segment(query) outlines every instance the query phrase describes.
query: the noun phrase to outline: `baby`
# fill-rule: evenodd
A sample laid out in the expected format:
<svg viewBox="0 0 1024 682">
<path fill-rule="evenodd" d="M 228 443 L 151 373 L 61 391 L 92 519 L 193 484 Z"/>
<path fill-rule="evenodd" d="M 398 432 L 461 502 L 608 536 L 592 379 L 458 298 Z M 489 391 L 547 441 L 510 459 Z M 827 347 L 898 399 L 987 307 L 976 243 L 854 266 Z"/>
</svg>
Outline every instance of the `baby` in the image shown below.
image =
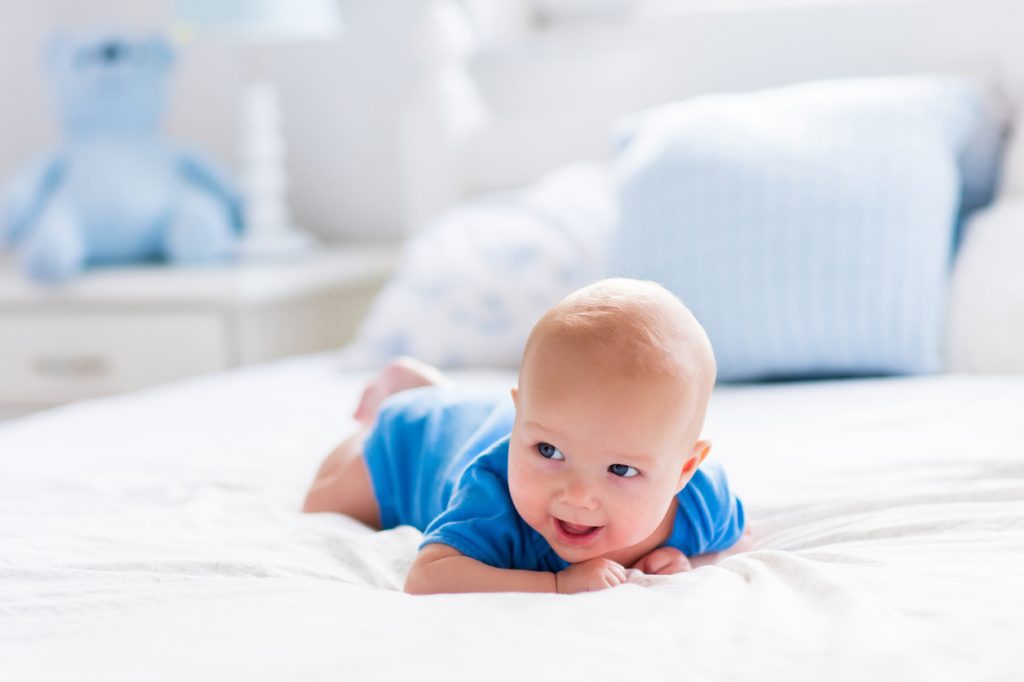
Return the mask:
<svg viewBox="0 0 1024 682">
<path fill-rule="evenodd" d="M 408 523 L 425 534 L 404 587 L 408 593 L 515 591 L 571 593 L 603 589 L 627 582 L 630 568 L 659 575 L 690 570 L 689 557 L 714 558 L 746 546 L 744 507 L 730 490 L 721 466 L 705 461 L 711 445 L 699 439 L 716 372 L 712 348 L 701 326 L 679 299 L 654 282 L 609 278 L 567 296 L 539 320 L 528 338 L 513 399 L 453 387 L 436 369 L 408 358 L 393 363 L 367 387 L 355 416 L 365 427 L 340 445 L 322 465 L 305 501 L 304 512 L 339 511 L 381 530 Z"/>
</svg>

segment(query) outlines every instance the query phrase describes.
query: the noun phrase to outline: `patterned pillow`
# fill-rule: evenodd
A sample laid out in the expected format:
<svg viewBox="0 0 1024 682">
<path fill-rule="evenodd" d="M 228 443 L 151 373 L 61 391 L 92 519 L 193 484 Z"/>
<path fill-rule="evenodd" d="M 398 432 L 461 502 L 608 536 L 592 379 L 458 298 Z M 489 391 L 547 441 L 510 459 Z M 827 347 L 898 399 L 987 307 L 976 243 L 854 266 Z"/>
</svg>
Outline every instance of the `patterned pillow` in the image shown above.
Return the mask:
<svg viewBox="0 0 1024 682">
<path fill-rule="evenodd" d="M 743 94 L 703 96 L 641 114 L 626 125 L 617 165 L 621 216 L 613 256 L 614 273 L 658 280 L 684 299 L 704 325 L 715 348 L 721 380 L 931 372 L 940 369 L 947 282 L 962 194 L 964 204 L 981 205 L 991 196 L 1003 123 L 985 104 L 981 89 L 964 79 L 936 75 L 818 82 Z M 972 167 L 971 183 L 964 183 L 963 163 Z"/>
<path fill-rule="evenodd" d="M 407 242 L 395 274 L 374 302 L 354 342 L 341 352 L 344 367 L 372 368 L 397 355 L 409 354 L 442 367 L 481 366 L 518 367 L 525 341 L 536 320 L 564 295 L 602 276 L 607 262 L 607 249 L 614 223 L 610 180 L 605 167 L 579 165 L 560 169 L 520 192 L 496 194 L 459 205 L 438 216 Z"/>
</svg>

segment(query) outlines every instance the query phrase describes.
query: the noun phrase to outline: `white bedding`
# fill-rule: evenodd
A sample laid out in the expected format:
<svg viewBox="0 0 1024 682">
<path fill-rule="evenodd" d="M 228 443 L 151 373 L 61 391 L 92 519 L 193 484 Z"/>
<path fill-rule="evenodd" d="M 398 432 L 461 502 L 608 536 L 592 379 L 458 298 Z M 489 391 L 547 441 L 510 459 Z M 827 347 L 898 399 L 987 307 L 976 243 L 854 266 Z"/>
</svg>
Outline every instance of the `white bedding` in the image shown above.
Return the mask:
<svg viewBox="0 0 1024 682">
<path fill-rule="evenodd" d="M 419 535 L 408 527 L 376 534 L 339 515 L 301 515 L 298 510 L 306 486 L 322 456 L 351 426 L 347 418 L 364 375 L 340 374 L 330 356 L 314 356 L 59 409 L 0 425 L 0 676 L 1 680 L 275 679 L 280 680 L 465 678 L 800 680 L 843 679 L 1020 680 L 1024 673 L 1024 377 L 956 377 L 795 384 L 718 390 L 706 431 L 748 508 L 759 549 L 692 572 L 586 595 L 472 595 L 409 597 L 399 591 Z M 462 379 L 503 388 L 511 384 L 511 374 L 473 373 Z"/>
</svg>

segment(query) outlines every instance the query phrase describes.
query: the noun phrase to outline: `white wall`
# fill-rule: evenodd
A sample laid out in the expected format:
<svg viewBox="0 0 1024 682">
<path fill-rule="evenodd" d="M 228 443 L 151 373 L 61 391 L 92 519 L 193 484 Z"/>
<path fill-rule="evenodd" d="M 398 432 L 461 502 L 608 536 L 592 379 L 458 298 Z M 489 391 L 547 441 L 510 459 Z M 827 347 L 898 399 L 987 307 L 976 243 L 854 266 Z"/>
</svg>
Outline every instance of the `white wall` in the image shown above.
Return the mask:
<svg viewBox="0 0 1024 682">
<path fill-rule="evenodd" d="M 933 71 L 965 72 L 988 77 L 1018 103 L 1024 103 L 1024 0 L 866 0 L 860 3 L 813 7 L 795 6 L 744 12 L 725 11 L 640 18 L 618 25 L 597 25 L 536 38 L 512 50 L 501 48 L 477 56 L 471 68 L 494 112 L 490 127 L 480 135 L 465 161 L 467 191 L 524 183 L 542 170 L 571 160 L 607 158 L 612 149 L 611 129 L 620 116 L 648 106 L 711 91 L 745 90 L 819 78 Z"/>
</svg>

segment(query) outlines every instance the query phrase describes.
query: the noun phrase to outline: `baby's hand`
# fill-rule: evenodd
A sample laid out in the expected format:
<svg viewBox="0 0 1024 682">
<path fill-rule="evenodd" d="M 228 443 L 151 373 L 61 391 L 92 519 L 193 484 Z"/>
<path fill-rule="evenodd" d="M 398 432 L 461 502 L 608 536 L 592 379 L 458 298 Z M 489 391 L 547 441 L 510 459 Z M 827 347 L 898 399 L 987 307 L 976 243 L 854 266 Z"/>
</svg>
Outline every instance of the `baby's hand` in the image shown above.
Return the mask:
<svg viewBox="0 0 1024 682">
<path fill-rule="evenodd" d="M 572 566 L 556 574 L 556 583 L 557 593 L 568 594 L 589 591 L 597 591 L 622 584 L 628 582 L 627 569 L 613 560 L 598 557 Z"/>
<path fill-rule="evenodd" d="M 688 558 L 679 550 L 673 547 L 664 546 L 654 550 L 636 562 L 632 568 L 637 569 L 646 574 L 666 575 L 684 572 L 691 570 L 692 565 Z"/>
</svg>

